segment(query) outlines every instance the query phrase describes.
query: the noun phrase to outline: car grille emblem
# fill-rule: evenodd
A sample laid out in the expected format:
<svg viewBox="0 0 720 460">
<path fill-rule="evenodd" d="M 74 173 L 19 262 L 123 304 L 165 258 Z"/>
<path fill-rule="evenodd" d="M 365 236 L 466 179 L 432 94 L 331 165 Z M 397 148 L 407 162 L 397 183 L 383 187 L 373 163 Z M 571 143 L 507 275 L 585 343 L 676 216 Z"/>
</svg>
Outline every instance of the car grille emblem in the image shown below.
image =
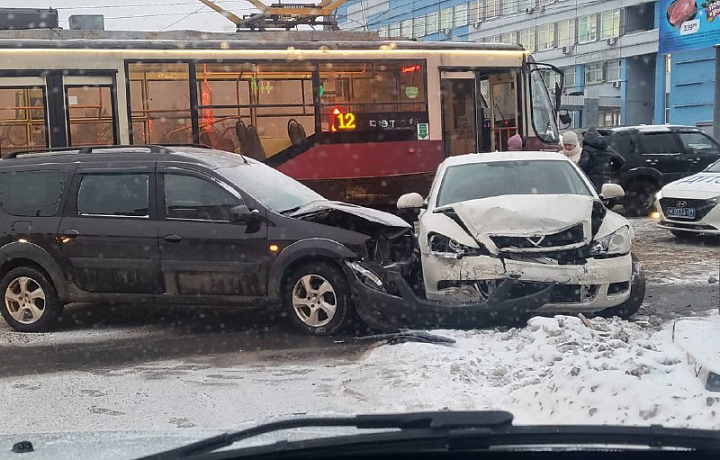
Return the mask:
<svg viewBox="0 0 720 460">
<path fill-rule="evenodd" d="M 677 207 L 678 207 L 682 208 L 687 207 L 688 203 L 685 201 L 681 200 L 676 202 Z"/>
<path fill-rule="evenodd" d="M 544 241 L 545 237 L 546 236 L 538 236 L 536 237 L 529 237 L 528 236 L 527 241 L 535 247 L 539 247 L 540 244 Z"/>
</svg>

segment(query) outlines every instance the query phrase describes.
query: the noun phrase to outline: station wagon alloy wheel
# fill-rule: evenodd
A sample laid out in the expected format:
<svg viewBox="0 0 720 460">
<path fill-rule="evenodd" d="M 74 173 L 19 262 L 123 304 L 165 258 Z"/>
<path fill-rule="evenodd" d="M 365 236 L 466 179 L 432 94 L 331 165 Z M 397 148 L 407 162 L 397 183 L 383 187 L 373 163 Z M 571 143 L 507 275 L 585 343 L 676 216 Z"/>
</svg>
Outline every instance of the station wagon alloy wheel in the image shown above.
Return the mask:
<svg viewBox="0 0 720 460">
<path fill-rule="evenodd" d="M 294 286 L 292 293 L 292 303 L 295 312 L 302 322 L 311 327 L 321 327 L 327 325 L 334 318 L 337 308 L 337 299 L 334 288 L 329 281 L 319 275 L 309 274 L 299 279 Z"/>
<path fill-rule="evenodd" d="M 45 312 L 46 299 L 44 291 L 38 282 L 28 277 L 22 276 L 11 281 L 5 291 L 5 305 L 10 315 L 17 321 L 24 324 L 32 324 L 38 321 L 42 317 Z"/>
</svg>

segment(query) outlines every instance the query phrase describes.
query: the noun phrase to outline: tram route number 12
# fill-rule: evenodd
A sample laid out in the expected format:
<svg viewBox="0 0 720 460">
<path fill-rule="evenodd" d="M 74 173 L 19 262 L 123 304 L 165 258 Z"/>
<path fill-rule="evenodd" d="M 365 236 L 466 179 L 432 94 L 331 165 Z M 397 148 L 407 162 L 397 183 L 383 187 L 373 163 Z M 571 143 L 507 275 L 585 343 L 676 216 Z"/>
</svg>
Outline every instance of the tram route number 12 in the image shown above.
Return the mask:
<svg viewBox="0 0 720 460">
<path fill-rule="evenodd" d="M 332 110 L 331 132 L 336 132 L 340 130 L 352 130 L 356 129 L 356 118 L 354 114 L 350 112 L 344 113 L 337 107 Z"/>
</svg>

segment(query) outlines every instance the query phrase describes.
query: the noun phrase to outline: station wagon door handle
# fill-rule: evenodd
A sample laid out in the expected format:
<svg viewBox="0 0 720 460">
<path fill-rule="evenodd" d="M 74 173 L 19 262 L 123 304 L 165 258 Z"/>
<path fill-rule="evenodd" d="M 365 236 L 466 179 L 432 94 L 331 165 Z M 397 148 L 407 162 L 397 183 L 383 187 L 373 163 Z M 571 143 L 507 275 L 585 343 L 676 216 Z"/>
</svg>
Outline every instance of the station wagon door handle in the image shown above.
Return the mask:
<svg viewBox="0 0 720 460">
<path fill-rule="evenodd" d="M 182 239 L 183 238 L 178 235 L 174 234 L 169 234 L 171 235 L 166 235 L 163 237 L 165 241 L 166 241 L 170 243 L 177 243 L 181 241 Z"/>
<path fill-rule="evenodd" d="M 72 238 L 76 237 L 80 235 L 80 233 L 78 230 L 74 229 L 68 229 L 63 232 L 63 236 L 67 237 Z"/>
</svg>

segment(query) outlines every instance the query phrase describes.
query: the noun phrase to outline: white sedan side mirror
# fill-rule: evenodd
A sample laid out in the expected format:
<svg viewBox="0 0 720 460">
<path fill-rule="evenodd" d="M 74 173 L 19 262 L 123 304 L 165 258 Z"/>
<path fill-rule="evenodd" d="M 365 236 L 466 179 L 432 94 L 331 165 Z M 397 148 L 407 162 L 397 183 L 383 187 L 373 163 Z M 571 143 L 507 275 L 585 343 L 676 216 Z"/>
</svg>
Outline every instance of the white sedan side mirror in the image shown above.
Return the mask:
<svg viewBox="0 0 720 460">
<path fill-rule="evenodd" d="M 424 207 L 425 205 L 424 199 L 422 197 L 419 193 L 414 192 L 412 193 L 404 194 L 398 199 L 397 204 L 397 208 L 401 210 L 404 209 L 419 209 Z"/>
<path fill-rule="evenodd" d="M 609 200 L 624 197 L 625 193 L 624 189 L 620 185 L 611 183 L 605 183 L 602 187 L 600 192 L 601 198 L 605 200 Z"/>
</svg>

